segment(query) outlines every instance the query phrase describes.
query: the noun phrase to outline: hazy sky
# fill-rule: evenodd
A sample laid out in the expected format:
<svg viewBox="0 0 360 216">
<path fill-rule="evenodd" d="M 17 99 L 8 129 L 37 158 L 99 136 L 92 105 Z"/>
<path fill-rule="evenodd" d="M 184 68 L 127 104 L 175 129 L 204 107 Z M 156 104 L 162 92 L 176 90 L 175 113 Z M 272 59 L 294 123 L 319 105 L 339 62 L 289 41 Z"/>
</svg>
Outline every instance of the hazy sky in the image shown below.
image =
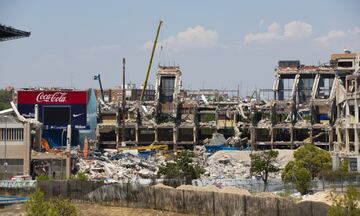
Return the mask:
<svg viewBox="0 0 360 216">
<path fill-rule="evenodd" d="M 0 88 L 10 85 L 17 87 L 42 86 L 54 86 L 83 88 L 98 87 L 97 82 L 92 80 L 93 74 L 100 73 L 105 88 L 117 86 L 121 84 L 121 61 L 124 56 L 127 61 L 127 82 L 139 84 L 143 81 L 150 55 L 150 49 L 159 19 L 164 20 L 159 39 L 163 49 L 158 46 L 154 59 L 150 81 L 153 83 L 158 64 L 180 65 L 183 73 L 183 88 L 209 88 L 236 89 L 240 84 L 242 95 L 254 88 L 271 88 L 274 80 L 274 69 L 278 60 L 297 59 L 304 64 L 315 64 L 328 62 L 331 53 L 343 52 L 344 48 L 354 51 L 360 51 L 360 0 L 337 1 L 321 0 L 247 1 L 158 1 L 154 0 L 134 1 L 72 1 L 68 0 L 56 1 L 32 1 L 0 0 L 0 23 L 31 32 L 31 37 L 0 43 Z"/>
</svg>

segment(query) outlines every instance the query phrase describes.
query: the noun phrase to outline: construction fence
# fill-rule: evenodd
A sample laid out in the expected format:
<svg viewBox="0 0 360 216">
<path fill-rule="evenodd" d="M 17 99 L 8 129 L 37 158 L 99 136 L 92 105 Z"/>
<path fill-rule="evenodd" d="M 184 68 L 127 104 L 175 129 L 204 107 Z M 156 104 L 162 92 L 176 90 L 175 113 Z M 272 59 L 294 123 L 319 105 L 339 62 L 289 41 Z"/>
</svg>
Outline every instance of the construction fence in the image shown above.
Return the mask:
<svg viewBox="0 0 360 216">
<path fill-rule="evenodd" d="M 296 203 L 286 199 L 271 197 L 258 197 L 245 195 L 237 193 L 231 193 L 177 189 L 169 187 L 159 186 L 145 186 L 131 183 L 109 184 L 107 185 L 99 182 L 81 181 L 46 181 L 38 183 L 38 187 L 44 192 L 47 198 L 57 196 L 61 196 L 73 200 L 91 202 L 101 204 L 111 205 L 135 208 L 145 208 L 182 213 L 200 215 L 232 216 L 237 215 L 250 215 L 279 216 L 286 215 L 301 216 L 305 215 L 316 216 L 326 215 L 329 206 L 323 203 L 307 201 Z"/>
</svg>

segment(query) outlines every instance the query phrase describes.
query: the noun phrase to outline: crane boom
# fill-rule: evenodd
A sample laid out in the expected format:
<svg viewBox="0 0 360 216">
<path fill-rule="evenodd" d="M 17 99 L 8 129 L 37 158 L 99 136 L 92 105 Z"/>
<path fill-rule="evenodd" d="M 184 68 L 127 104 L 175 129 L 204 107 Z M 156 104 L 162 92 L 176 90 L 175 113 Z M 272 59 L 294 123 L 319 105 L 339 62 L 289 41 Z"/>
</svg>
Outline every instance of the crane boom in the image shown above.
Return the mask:
<svg viewBox="0 0 360 216">
<path fill-rule="evenodd" d="M 155 39 L 153 45 L 150 59 L 147 70 L 144 82 L 142 89 L 140 100 L 141 102 L 143 101 L 146 88 L 148 80 L 149 75 L 151 68 L 153 58 L 156 47 L 157 41 L 160 30 L 162 23 L 164 22 L 160 20 L 158 26 Z"/>
<path fill-rule="evenodd" d="M 102 101 L 105 102 L 104 94 L 103 90 L 102 85 L 100 74 L 96 74 L 98 75 L 94 75 L 93 80 L 98 80 L 100 88 Z"/>
</svg>

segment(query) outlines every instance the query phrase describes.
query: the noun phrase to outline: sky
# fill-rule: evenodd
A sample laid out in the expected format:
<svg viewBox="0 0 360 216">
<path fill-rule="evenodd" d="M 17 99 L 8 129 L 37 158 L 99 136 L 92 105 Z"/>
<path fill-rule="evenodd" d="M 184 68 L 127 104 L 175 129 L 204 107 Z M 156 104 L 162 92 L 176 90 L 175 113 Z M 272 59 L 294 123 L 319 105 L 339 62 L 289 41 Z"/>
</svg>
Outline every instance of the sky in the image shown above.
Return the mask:
<svg viewBox="0 0 360 216">
<path fill-rule="evenodd" d="M 31 37 L 0 42 L 0 87 L 13 86 L 17 88 L 42 86 L 51 87 L 74 87 L 79 89 L 98 88 L 98 83 L 92 79 L 94 74 L 101 74 L 104 89 L 119 86 L 122 82 L 122 58 L 126 58 L 126 82 L 141 85 L 144 79 L 156 30 L 159 20 L 164 20 L 159 37 L 159 42 L 155 53 L 149 82 L 154 84 L 155 76 L 158 65 L 177 65 L 182 69 L 183 88 L 188 89 L 208 88 L 227 89 L 235 89 L 239 86 L 241 95 L 250 94 L 252 90 L 272 88 L 275 75 L 274 70 L 279 60 L 300 60 L 302 64 L 313 65 L 328 63 L 331 53 L 341 53 L 346 49 L 353 51 L 360 51 L 360 1 L 356 0 L 339 1 L 327 0 L 312 0 L 236 1 L 188 0 L 176 1 L 154 0 L 113 1 L 85 0 L 74 1 L 68 0 L 57 1 L 35 0 L 31 1 L 7 0 L 0 0 L 0 23 L 9 26 L 31 32 Z"/>
</svg>

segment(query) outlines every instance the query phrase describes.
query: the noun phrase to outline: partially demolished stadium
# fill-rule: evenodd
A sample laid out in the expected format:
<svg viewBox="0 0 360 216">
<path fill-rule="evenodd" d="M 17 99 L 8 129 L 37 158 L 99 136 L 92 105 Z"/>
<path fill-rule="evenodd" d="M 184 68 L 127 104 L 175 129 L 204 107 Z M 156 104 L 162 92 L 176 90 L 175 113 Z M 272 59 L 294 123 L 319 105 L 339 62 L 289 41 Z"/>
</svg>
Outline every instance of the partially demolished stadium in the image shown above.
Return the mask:
<svg viewBox="0 0 360 216">
<path fill-rule="evenodd" d="M 97 137 L 99 148 L 115 148 L 123 146 L 167 145 L 175 150 L 179 148 L 191 148 L 195 145 L 206 145 L 212 137 L 215 132 L 223 134 L 226 140 L 224 144 L 242 149 L 259 149 L 280 148 L 293 149 L 305 144 L 312 143 L 341 157 L 348 156 L 357 158 L 359 154 L 359 107 L 358 102 L 360 95 L 359 87 L 360 83 L 359 65 L 360 59 L 360 54 L 348 52 L 340 54 L 332 54 L 329 64 L 315 66 L 303 65 L 298 61 L 280 61 L 276 69 L 276 74 L 273 89 L 264 89 L 256 90 L 251 97 L 240 99 L 240 97 L 227 98 L 217 90 L 211 90 L 187 91 L 182 89 L 181 83 L 182 72 L 178 66 L 160 66 L 156 75 L 155 96 L 155 101 L 126 101 L 126 108 L 122 110 L 119 102 L 107 103 L 99 103 L 98 116 Z M 123 116 L 125 120 L 125 131 L 121 130 Z"/>
</svg>

